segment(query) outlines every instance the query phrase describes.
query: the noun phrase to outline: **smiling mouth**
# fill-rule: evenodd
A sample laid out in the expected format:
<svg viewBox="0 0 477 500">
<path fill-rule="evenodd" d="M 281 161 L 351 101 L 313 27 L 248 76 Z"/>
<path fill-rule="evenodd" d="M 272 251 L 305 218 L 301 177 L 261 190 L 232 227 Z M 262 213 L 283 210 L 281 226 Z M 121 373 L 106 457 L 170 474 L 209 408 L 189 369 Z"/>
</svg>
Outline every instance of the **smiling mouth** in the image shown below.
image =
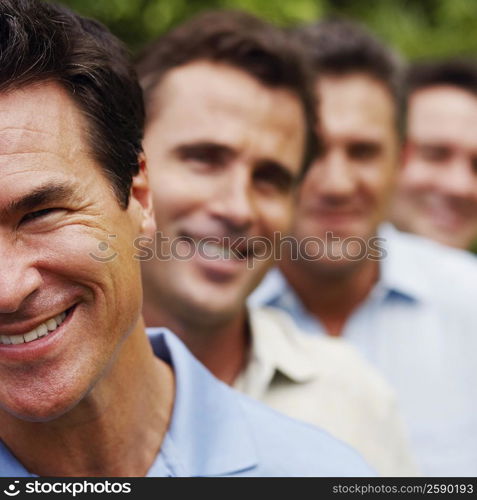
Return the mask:
<svg viewBox="0 0 477 500">
<path fill-rule="evenodd" d="M 5 345 L 15 345 L 32 342 L 47 336 L 57 330 L 74 308 L 74 306 L 47 320 L 32 330 L 23 334 L 11 335 L 0 335 L 0 344 Z"/>
<path fill-rule="evenodd" d="M 216 259 L 231 260 L 237 260 L 239 261 L 248 259 L 252 255 L 248 248 L 241 247 L 235 247 L 229 244 L 225 245 L 218 244 L 214 243 L 207 243 L 202 246 L 201 252 L 207 257 Z"/>
<path fill-rule="evenodd" d="M 209 260 L 245 261 L 253 257 L 253 253 L 248 246 L 245 238 L 239 238 L 235 241 L 231 241 L 229 237 L 221 238 L 217 238 L 217 241 L 211 241 L 209 237 L 201 239 L 185 234 L 181 235 L 181 239 L 191 245 L 198 254 L 202 257 Z"/>
</svg>

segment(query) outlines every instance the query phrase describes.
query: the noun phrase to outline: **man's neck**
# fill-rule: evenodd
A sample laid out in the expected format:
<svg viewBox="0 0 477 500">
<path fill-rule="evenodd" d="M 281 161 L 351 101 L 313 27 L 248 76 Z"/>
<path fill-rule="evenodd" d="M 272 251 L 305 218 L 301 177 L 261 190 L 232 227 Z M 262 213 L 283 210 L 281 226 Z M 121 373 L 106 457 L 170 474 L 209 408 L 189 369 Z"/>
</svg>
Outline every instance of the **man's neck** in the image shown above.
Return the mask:
<svg viewBox="0 0 477 500">
<path fill-rule="evenodd" d="M 353 312 L 369 295 L 379 276 L 379 262 L 371 260 L 362 261 L 359 266 L 351 267 L 345 270 L 337 268 L 335 272 L 317 266 L 311 269 L 309 261 L 305 263 L 294 261 L 287 261 L 282 264 L 281 269 L 284 275 L 309 312 L 321 322 L 329 335 L 340 336 L 343 332 L 346 323 Z"/>
<path fill-rule="evenodd" d="M 230 318 L 217 321 L 217 315 L 207 314 L 196 315 L 191 322 L 192 315 L 183 317 L 179 314 L 172 314 L 156 304 L 144 303 L 144 314 L 147 324 L 151 326 L 160 326 L 167 327 L 179 337 L 198 360 L 203 364 L 218 378 L 231 386 L 248 361 L 249 342 L 249 334 L 245 304 L 242 312 Z"/>
<path fill-rule="evenodd" d="M 35 423 L 22 421 L 0 411 L 1 437 L 16 457 L 30 472 L 43 476 L 144 476 L 157 456 L 169 423 L 174 399 L 174 377 L 170 367 L 154 356 L 142 325 L 131 334 L 121 347 L 112 367 L 87 396 L 75 407 L 62 416 L 47 423 Z"/>
</svg>

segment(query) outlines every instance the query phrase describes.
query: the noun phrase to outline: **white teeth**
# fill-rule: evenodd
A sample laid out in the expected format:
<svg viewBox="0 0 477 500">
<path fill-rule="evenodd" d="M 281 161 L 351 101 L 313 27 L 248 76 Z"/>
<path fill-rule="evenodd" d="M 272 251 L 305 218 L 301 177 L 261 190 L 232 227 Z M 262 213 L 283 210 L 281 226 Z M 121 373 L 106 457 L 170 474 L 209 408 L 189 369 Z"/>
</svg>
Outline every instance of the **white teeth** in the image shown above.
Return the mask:
<svg viewBox="0 0 477 500">
<path fill-rule="evenodd" d="M 49 331 L 52 331 L 56 329 L 57 325 L 57 323 L 55 319 L 53 318 L 46 321 L 46 325 Z"/>
<path fill-rule="evenodd" d="M 224 247 L 214 243 L 205 243 L 203 247 L 204 252 L 205 256 L 212 258 L 212 257 L 216 257 L 226 259 L 230 259 L 232 256 L 230 249 Z"/>
<path fill-rule="evenodd" d="M 26 343 L 31 342 L 37 339 L 45 336 L 56 329 L 64 320 L 66 316 L 66 312 L 64 312 L 52 318 L 41 324 L 36 328 L 31 331 L 24 334 L 14 335 L 0 335 L 0 343 L 5 345 Z"/>
<path fill-rule="evenodd" d="M 46 335 L 48 333 L 48 329 L 45 323 L 43 323 L 36 329 L 37 331 L 38 337 L 42 337 Z"/>
<path fill-rule="evenodd" d="M 24 339 L 25 342 L 29 342 L 37 339 L 38 337 L 37 330 L 35 329 L 23 335 Z"/>
</svg>

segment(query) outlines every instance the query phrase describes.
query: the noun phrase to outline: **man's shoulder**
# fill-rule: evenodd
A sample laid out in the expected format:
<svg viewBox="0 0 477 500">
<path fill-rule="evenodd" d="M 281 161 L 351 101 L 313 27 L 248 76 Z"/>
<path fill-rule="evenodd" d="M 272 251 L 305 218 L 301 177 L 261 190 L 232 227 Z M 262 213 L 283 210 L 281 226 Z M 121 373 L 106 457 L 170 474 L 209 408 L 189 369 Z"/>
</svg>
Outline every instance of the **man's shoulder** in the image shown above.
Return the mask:
<svg viewBox="0 0 477 500">
<path fill-rule="evenodd" d="M 399 249 L 413 253 L 417 256 L 422 257 L 427 257 L 426 260 L 432 263 L 436 260 L 443 260 L 470 270 L 477 273 L 477 256 L 468 251 L 450 247 L 419 235 L 404 232 L 393 229 L 391 239 L 390 237 L 391 244 L 397 246 Z"/>
<path fill-rule="evenodd" d="M 148 334 L 156 355 L 173 366 L 176 381 L 175 404 L 168 433 L 180 455 L 188 475 L 303 476 L 366 476 L 374 474 L 359 455 L 347 446 L 323 431 L 284 416 L 234 390 L 217 379 L 191 354 L 177 337 L 168 331 L 148 329 Z"/>
<path fill-rule="evenodd" d="M 302 390 L 306 385 L 308 397 L 313 398 L 313 393 L 323 395 L 323 391 L 329 394 L 334 392 L 345 395 L 348 400 L 367 412 L 368 416 L 375 418 L 383 414 L 383 408 L 387 412 L 396 407 L 396 399 L 393 390 L 376 368 L 371 365 L 356 348 L 342 338 L 310 335 L 302 331 L 287 312 L 273 307 L 263 306 L 249 309 L 252 327 L 253 342 L 261 341 L 261 349 L 269 359 L 273 356 L 274 366 L 284 371 L 290 378 L 290 383 L 286 385 L 290 391 L 295 387 L 303 394 Z M 294 384 L 292 380 L 300 380 Z"/>
<path fill-rule="evenodd" d="M 259 458 L 259 465 L 255 475 L 340 477 L 349 476 L 374 476 L 375 472 L 369 467 L 361 456 L 349 446 L 335 438 L 325 431 L 311 425 L 290 418 L 267 407 L 243 394 L 233 391 L 240 405 L 243 414 L 254 440 Z"/>
<path fill-rule="evenodd" d="M 376 394 L 381 401 L 392 397 L 392 391 L 379 373 L 368 363 L 357 349 L 341 338 L 326 336 L 310 335 L 301 330 L 289 313 L 276 307 L 263 306 L 259 307 L 250 307 L 249 312 L 253 328 L 252 333 L 254 338 L 259 337 L 270 350 L 279 345 L 282 352 L 278 355 L 286 359 L 287 363 L 301 366 L 306 365 L 316 378 L 333 380 L 339 382 L 343 380 L 355 384 L 358 379 Z"/>
</svg>

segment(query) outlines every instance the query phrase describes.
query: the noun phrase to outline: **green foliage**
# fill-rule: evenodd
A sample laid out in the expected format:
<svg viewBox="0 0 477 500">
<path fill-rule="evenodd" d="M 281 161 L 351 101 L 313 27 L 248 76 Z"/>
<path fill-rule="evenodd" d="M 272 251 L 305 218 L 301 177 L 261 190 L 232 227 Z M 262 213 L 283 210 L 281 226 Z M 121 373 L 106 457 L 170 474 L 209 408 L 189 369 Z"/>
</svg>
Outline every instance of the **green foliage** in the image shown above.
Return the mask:
<svg viewBox="0 0 477 500">
<path fill-rule="evenodd" d="M 203 10 L 218 8 L 228 8 L 243 9 L 281 25 L 286 25 L 313 21 L 327 15 L 339 15 L 353 18 L 364 23 L 384 40 L 390 43 L 409 58 L 462 55 L 475 55 L 477 51 L 477 0 L 62 0 L 61 3 L 68 5 L 76 11 L 99 20 L 106 24 L 111 30 L 128 44 L 132 51 L 136 52 L 149 41 L 189 17 Z"/>
</svg>

